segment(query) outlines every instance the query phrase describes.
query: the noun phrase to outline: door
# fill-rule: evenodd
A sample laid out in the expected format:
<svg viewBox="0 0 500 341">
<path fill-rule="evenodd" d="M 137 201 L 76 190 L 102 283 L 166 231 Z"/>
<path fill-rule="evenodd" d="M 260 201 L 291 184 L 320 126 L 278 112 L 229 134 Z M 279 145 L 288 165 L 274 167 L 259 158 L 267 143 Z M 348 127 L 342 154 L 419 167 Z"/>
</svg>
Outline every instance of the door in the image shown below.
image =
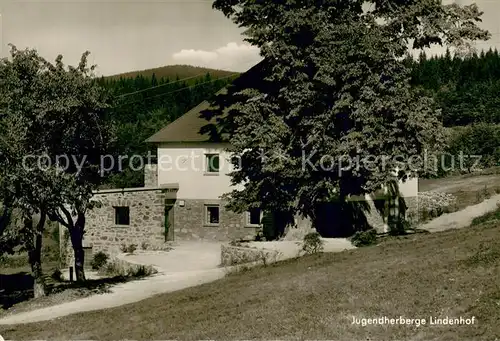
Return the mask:
<svg viewBox="0 0 500 341">
<path fill-rule="evenodd" d="M 173 234 L 174 230 L 173 226 L 174 222 L 174 214 L 173 205 L 166 205 L 165 208 L 165 215 L 164 213 L 165 219 L 164 224 L 165 232 L 164 230 L 165 241 L 169 241 L 173 240 Z"/>
</svg>

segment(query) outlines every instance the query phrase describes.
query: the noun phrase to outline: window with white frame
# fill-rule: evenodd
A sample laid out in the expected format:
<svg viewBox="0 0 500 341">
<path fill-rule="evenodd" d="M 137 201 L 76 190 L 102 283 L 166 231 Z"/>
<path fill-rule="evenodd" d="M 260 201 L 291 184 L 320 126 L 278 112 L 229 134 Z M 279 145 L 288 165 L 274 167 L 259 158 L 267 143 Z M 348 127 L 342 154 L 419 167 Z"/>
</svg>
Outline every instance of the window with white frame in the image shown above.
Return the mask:
<svg viewBox="0 0 500 341">
<path fill-rule="evenodd" d="M 206 161 L 205 159 L 206 166 L 205 170 L 207 173 L 211 173 L 215 174 L 219 173 L 219 166 L 220 161 L 219 154 L 205 154 Z"/>
<path fill-rule="evenodd" d="M 205 208 L 205 224 L 210 225 L 218 225 L 220 216 L 219 205 L 206 205 Z"/>
<path fill-rule="evenodd" d="M 260 208 L 251 208 L 247 213 L 247 218 L 246 225 L 249 226 L 257 226 L 261 224 L 262 216 L 262 212 Z"/>
</svg>

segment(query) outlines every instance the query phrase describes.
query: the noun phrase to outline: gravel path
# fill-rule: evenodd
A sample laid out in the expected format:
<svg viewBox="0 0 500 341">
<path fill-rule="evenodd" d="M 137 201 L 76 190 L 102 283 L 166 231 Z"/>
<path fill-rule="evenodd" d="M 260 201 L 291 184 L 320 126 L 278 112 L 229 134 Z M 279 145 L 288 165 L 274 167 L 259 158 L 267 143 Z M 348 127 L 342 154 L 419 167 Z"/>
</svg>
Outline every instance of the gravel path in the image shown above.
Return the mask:
<svg viewBox="0 0 500 341">
<path fill-rule="evenodd" d="M 141 254 L 126 256 L 127 261 L 134 263 L 153 265 L 159 270 L 159 274 L 143 279 L 124 283 L 111 287 L 112 292 L 88 297 L 52 306 L 8 316 L 0 320 L 0 324 L 19 324 L 49 320 L 76 313 L 104 309 L 124 305 L 145 299 L 157 294 L 174 291 L 198 285 L 216 280 L 225 276 L 227 270 L 218 267 L 220 260 L 220 243 L 181 243 L 172 250 L 166 253 Z"/>
<path fill-rule="evenodd" d="M 481 216 L 485 214 L 496 210 L 500 204 L 500 195 L 496 195 L 476 205 L 466 207 L 466 208 L 460 211 L 442 215 L 419 227 L 430 232 L 438 232 L 453 229 L 461 228 L 469 226 L 474 218 Z"/>
<path fill-rule="evenodd" d="M 167 253 L 157 252 L 132 255 L 124 258 L 131 263 L 153 265 L 158 269 L 159 273 L 154 276 L 113 286 L 110 293 L 96 295 L 57 305 L 17 314 L 10 315 L 0 320 L 0 325 L 29 323 L 49 320 L 77 313 L 111 308 L 139 301 L 158 294 L 170 292 L 214 281 L 223 277 L 230 271 L 232 267 L 220 268 L 220 243 L 200 242 L 189 242 L 187 243 L 180 243 Z M 293 242 L 268 242 L 266 243 L 258 243 L 259 247 L 277 249 L 283 253 L 279 260 L 297 257 L 300 246 Z M 335 240 L 326 240 L 325 247 L 325 252 L 339 252 L 353 247 L 347 240 L 341 239 Z M 249 265 L 256 265 L 261 263 L 257 262 Z"/>
</svg>

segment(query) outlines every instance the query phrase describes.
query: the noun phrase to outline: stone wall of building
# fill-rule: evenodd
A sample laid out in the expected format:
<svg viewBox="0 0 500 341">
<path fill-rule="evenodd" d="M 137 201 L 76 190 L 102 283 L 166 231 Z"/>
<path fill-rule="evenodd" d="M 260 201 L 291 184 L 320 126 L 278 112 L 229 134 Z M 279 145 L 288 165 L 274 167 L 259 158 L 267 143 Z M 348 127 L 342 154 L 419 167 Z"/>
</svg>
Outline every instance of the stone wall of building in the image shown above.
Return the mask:
<svg viewBox="0 0 500 341">
<path fill-rule="evenodd" d="M 157 173 L 158 168 L 156 164 L 146 164 L 144 168 L 144 187 L 157 187 L 158 185 L 158 171 Z"/>
<path fill-rule="evenodd" d="M 139 249 L 142 243 L 146 243 L 152 246 L 158 246 L 164 243 L 164 195 L 160 189 L 143 191 L 127 190 L 113 192 L 99 193 L 94 196 L 92 200 L 100 201 L 101 205 L 93 209 L 87 214 L 86 223 L 85 244 L 91 246 L 93 253 L 103 251 L 111 254 L 119 252 L 121 245 L 125 245 L 136 244 Z M 130 213 L 130 225 L 115 225 L 115 208 L 117 206 L 124 206 L 129 207 Z"/>
<path fill-rule="evenodd" d="M 224 203 L 220 200 L 187 200 L 177 199 L 173 210 L 174 218 L 174 223 L 173 240 L 198 240 L 203 239 L 217 241 L 224 241 L 242 239 L 253 239 L 257 232 L 257 227 L 246 227 L 246 215 L 234 213 L 226 209 Z M 216 226 L 206 224 L 206 212 L 205 205 L 219 204 L 219 224 Z M 184 205 L 181 205 L 182 201 Z"/>
</svg>

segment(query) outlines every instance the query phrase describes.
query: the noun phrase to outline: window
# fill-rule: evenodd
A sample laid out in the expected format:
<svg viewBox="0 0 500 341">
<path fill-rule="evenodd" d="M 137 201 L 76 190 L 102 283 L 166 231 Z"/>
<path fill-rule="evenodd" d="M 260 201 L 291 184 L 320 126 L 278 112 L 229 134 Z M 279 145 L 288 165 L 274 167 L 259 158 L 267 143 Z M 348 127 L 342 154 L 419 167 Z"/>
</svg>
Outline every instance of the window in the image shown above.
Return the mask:
<svg viewBox="0 0 500 341">
<path fill-rule="evenodd" d="M 206 208 L 206 216 L 205 220 L 206 224 L 213 225 L 218 225 L 219 223 L 219 206 L 217 205 L 207 205 Z"/>
<path fill-rule="evenodd" d="M 206 172 L 209 173 L 218 173 L 219 171 L 219 154 L 206 154 Z"/>
<path fill-rule="evenodd" d="M 261 210 L 258 208 L 252 208 L 254 209 L 249 209 L 251 210 L 247 212 L 247 225 L 260 225 L 261 221 Z"/>
<path fill-rule="evenodd" d="M 129 207 L 114 207 L 115 211 L 115 224 L 118 225 L 129 225 L 130 223 L 130 211 Z"/>
</svg>

